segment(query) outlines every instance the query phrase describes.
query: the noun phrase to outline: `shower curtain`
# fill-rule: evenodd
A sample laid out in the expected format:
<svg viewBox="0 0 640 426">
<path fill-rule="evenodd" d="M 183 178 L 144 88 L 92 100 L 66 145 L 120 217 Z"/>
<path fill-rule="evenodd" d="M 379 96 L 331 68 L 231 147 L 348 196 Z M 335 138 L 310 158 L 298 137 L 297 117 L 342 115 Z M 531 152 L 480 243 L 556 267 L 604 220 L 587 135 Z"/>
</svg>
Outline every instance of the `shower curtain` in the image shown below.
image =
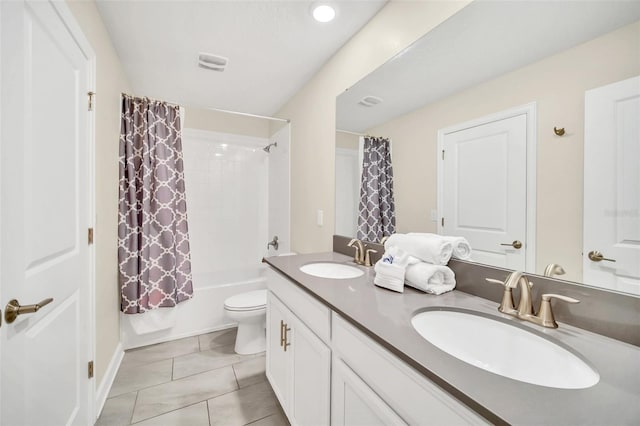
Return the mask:
<svg viewBox="0 0 640 426">
<path fill-rule="evenodd" d="M 360 189 L 360 198 L 358 214 L 357 238 L 364 241 L 378 242 L 384 237 L 395 233 L 395 211 L 393 191 L 393 175 L 391 162 L 390 141 L 386 138 L 364 137 L 363 164 Z"/>
<path fill-rule="evenodd" d="M 126 314 L 142 313 L 160 307 L 170 307 L 193 297 L 184 179 L 180 112 L 178 106 L 145 98 L 136 98 L 122 94 L 121 131 L 119 145 L 120 155 L 118 255 L 121 296 L 121 310 Z"/>
</svg>

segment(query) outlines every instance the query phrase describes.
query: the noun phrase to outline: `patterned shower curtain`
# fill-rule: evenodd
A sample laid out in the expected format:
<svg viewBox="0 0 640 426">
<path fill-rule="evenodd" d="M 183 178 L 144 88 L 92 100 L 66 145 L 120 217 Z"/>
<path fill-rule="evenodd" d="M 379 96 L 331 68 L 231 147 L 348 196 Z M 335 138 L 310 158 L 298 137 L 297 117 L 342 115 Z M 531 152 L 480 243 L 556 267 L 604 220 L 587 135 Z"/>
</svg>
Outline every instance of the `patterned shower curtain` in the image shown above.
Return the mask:
<svg viewBox="0 0 640 426">
<path fill-rule="evenodd" d="M 390 143 L 388 138 L 364 137 L 363 164 L 361 180 L 358 219 L 357 238 L 364 241 L 379 242 L 383 236 L 388 236 L 395 233 L 395 211 L 393 191 L 393 175 L 391 162 Z"/>
<path fill-rule="evenodd" d="M 160 307 L 171 307 L 193 296 L 186 206 L 181 131 L 180 107 L 145 98 L 135 98 L 123 94 L 122 101 L 121 132 L 119 144 L 120 153 L 119 208 L 119 245 L 118 254 L 121 295 L 121 310 L 126 314 L 142 313 Z"/>
</svg>

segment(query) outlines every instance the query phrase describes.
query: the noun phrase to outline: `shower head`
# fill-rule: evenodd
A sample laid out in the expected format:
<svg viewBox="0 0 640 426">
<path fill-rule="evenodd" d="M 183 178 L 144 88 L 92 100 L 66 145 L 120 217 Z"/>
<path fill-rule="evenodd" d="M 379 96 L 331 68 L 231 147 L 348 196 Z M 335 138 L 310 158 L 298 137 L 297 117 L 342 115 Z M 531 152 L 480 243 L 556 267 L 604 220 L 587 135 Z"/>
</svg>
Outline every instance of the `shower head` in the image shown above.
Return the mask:
<svg viewBox="0 0 640 426">
<path fill-rule="evenodd" d="M 267 153 L 271 153 L 270 152 L 271 147 L 277 147 L 277 142 L 274 142 L 264 147 L 263 150 L 264 151 Z"/>
</svg>

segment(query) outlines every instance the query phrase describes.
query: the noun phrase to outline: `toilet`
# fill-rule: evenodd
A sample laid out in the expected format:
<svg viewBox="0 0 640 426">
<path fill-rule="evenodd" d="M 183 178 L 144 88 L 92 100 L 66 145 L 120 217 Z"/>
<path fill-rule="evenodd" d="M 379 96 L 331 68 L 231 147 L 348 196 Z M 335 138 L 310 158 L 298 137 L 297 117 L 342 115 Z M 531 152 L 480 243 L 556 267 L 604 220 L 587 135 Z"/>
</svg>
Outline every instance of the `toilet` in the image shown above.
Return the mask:
<svg viewBox="0 0 640 426">
<path fill-rule="evenodd" d="M 225 312 L 228 318 L 238 323 L 238 327 L 235 345 L 235 352 L 239 354 L 253 354 L 265 351 L 266 345 L 265 325 L 266 319 L 266 309 L 267 289 L 262 289 L 243 293 L 227 298 L 224 304 Z"/>
</svg>

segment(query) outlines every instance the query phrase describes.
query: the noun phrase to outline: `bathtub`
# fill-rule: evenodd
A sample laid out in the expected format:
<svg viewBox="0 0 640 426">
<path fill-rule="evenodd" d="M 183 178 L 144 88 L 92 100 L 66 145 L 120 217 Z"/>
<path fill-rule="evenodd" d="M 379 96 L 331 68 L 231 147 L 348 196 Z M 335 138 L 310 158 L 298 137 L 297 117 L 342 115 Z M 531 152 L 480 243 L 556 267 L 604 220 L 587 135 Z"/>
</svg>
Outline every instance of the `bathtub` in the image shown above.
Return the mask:
<svg viewBox="0 0 640 426">
<path fill-rule="evenodd" d="M 194 295 L 192 299 L 179 304 L 174 308 L 159 309 L 140 315 L 125 315 L 121 313 L 121 339 L 124 349 L 129 349 L 202 334 L 235 326 L 224 314 L 224 302 L 227 298 L 244 292 L 266 288 L 265 270 L 268 266 L 260 264 L 254 268 L 246 268 L 194 275 L 193 280 Z"/>
</svg>

